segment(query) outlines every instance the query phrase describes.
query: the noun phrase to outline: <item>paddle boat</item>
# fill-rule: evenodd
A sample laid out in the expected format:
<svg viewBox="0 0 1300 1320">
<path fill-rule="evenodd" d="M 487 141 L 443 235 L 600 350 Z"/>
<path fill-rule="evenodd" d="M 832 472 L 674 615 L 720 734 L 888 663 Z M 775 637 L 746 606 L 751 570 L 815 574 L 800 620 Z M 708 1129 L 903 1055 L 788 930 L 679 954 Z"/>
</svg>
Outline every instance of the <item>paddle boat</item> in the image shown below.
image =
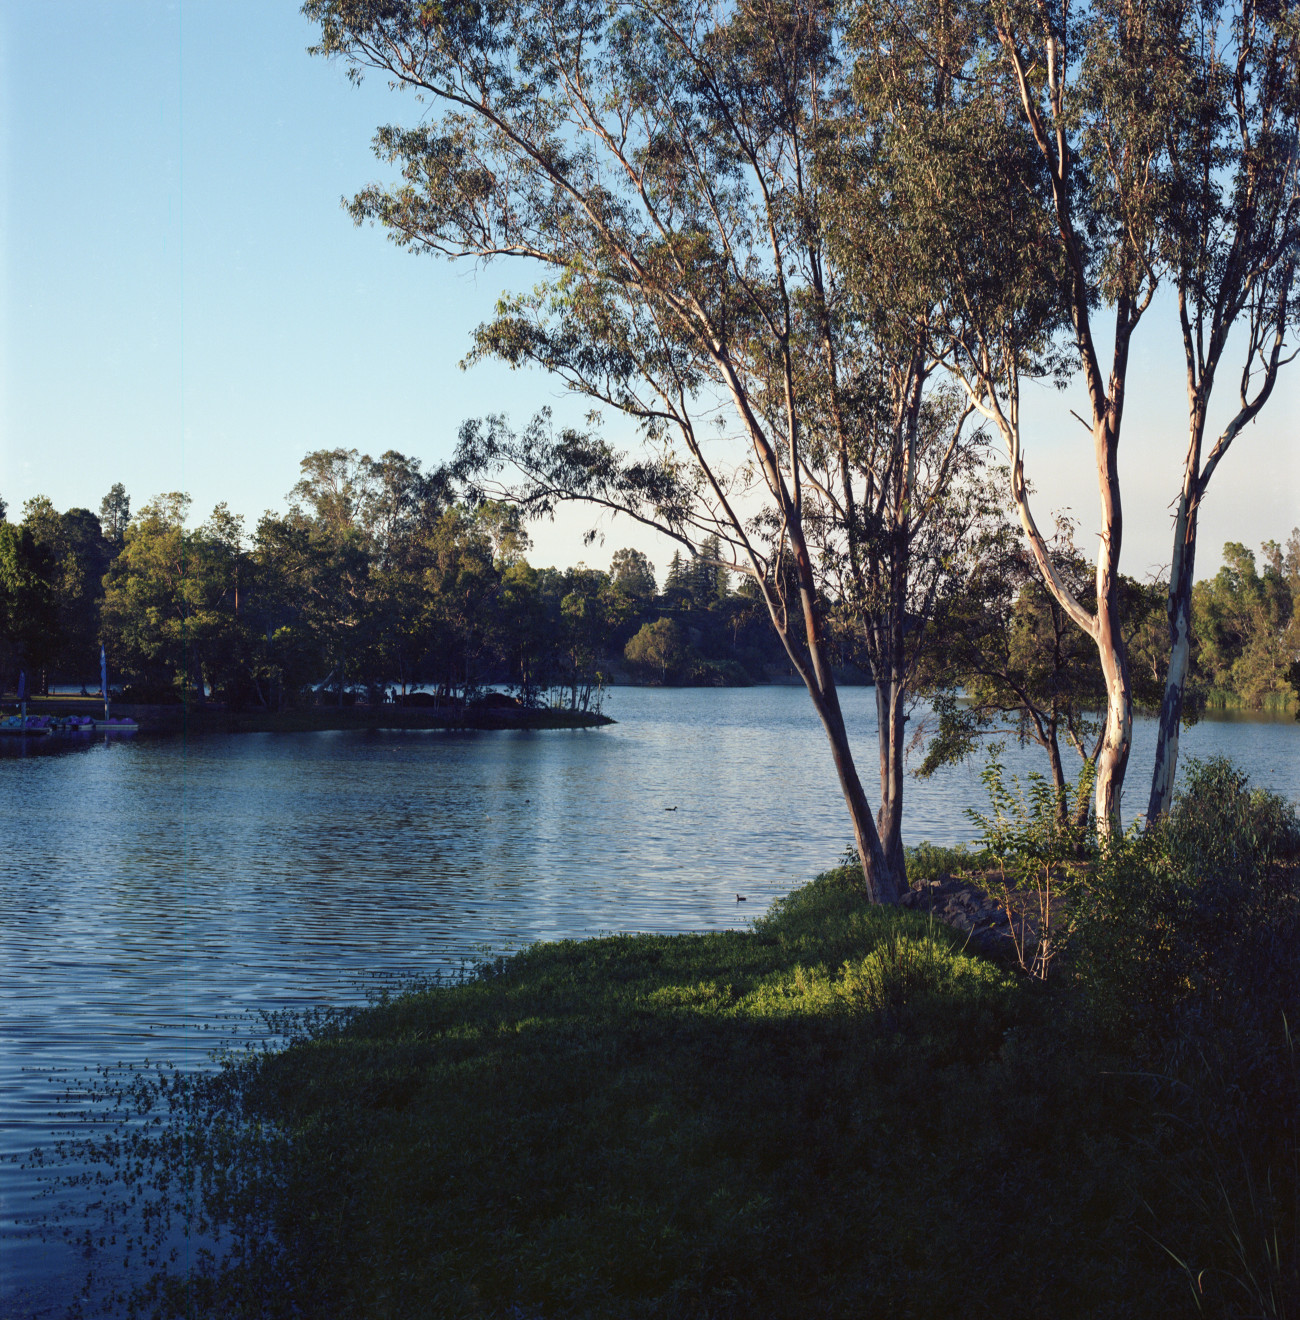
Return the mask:
<svg viewBox="0 0 1300 1320">
<path fill-rule="evenodd" d="M 34 716 L 13 715 L 0 720 L 0 735 L 21 736 L 48 736 L 54 732 L 53 722 L 50 716 Z"/>
<path fill-rule="evenodd" d="M 84 715 L 72 715 L 57 718 L 54 732 L 61 734 L 83 734 L 90 735 L 95 733 L 97 728 L 96 721 L 93 717 Z"/>
</svg>

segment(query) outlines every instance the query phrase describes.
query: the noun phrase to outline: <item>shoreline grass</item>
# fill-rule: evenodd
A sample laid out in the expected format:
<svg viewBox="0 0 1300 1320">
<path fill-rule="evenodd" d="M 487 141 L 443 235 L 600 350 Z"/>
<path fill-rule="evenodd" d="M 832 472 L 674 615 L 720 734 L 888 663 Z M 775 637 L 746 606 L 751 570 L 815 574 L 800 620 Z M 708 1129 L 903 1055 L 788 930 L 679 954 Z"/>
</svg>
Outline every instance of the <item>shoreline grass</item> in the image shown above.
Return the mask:
<svg viewBox="0 0 1300 1320">
<path fill-rule="evenodd" d="M 520 1320 L 750 1320 L 858 1317 L 1276 1317 L 1300 1315 L 1300 1073 L 1290 1024 L 1300 1022 L 1300 824 L 1292 804 L 1254 789 L 1228 761 L 1191 762 L 1171 816 L 1155 832 L 1099 842 L 1075 905 L 1068 957 L 1045 983 L 967 952 L 960 934 L 917 913 L 867 904 L 858 867 L 840 866 L 778 902 L 746 932 L 617 936 L 535 945 L 450 987 L 414 987 L 355 1011 L 267 1022 L 287 1047 L 230 1058 L 217 1074 L 135 1073 L 102 1095 L 100 1131 L 61 1152 L 96 1173 L 112 1238 L 160 1267 L 125 1307 L 129 1315 L 387 1320 L 435 1316 Z M 971 852 L 920 847 L 908 855 L 917 877 L 974 860 Z M 178 1221 L 195 1234 L 180 1274 L 164 1260 Z"/>
<path fill-rule="evenodd" d="M 1180 1314 L 1181 1273 L 1146 1231 L 1162 1125 L 1151 1120 L 1151 1083 L 1120 1080 L 1115 1061 L 1088 1039 L 1065 991 L 1051 993 L 963 951 L 957 934 L 914 914 L 866 906 L 848 869 L 836 870 L 789 896 L 745 933 L 621 936 L 534 946 L 457 987 L 401 995 L 309 1031 L 287 1049 L 231 1065 L 218 1078 L 196 1079 L 168 1138 L 142 1130 L 118 1152 L 154 1174 L 195 1174 L 232 1250 L 221 1267 L 198 1268 L 137 1298 L 139 1314 L 225 1316 L 438 1317 L 1111 1316 Z"/>
</svg>

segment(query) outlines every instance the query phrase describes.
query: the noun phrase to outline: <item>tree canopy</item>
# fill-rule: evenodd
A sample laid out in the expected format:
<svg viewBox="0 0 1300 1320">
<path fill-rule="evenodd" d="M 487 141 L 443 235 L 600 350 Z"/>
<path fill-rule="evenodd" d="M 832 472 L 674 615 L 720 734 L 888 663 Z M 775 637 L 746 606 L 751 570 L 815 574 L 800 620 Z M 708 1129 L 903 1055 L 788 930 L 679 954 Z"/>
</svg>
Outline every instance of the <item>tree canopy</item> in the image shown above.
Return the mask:
<svg viewBox="0 0 1300 1320">
<path fill-rule="evenodd" d="M 469 355 L 540 366 L 561 378 L 593 408 L 586 427 L 554 427 L 544 413 L 519 431 L 496 417 L 463 428 L 458 470 L 488 493 L 510 496 L 535 516 L 573 499 L 653 525 L 679 541 L 685 555 L 747 576 L 826 730 L 871 893 L 890 900 L 901 887 L 901 733 L 910 663 L 901 652 L 905 615 L 917 620 L 950 580 L 972 501 L 963 491 L 978 444 L 968 405 L 940 383 L 922 296 L 910 298 L 908 237 L 859 166 L 873 139 L 850 94 L 844 9 L 820 0 L 772 0 L 714 9 L 656 0 L 613 8 L 590 0 L 557 8 L 544 0 L 515 0 L 490 8 L 310 0 L 304 11 L 320 25 L 319 53 L 345 59 L 354 78 L 375 72 L 422 99 L 418 123 L 380 128 L 374 148 L 401 181 L 364 187 L 350 203 L 355 219 L 380 223 L 401 247 L 444 256 L 531 262 L 542 282 L 505 295 Z M 839 586 L 853 597 L 848 613 L 886 686 L 881 817 L 869 809 L 841 715 L 831 660 L 836 641 L 827 606 Z M 611 411 L 634 424 L 630 443 L 613 441 L 601 421 Z M 832 241 L 850 215 L 857 220 L 853 245 Z"/>
<path fill-rule="evenodd" d="M 1163 0 L 1069 0 L 1050 6 L 1031 0 L 893 0 L 859 9 L 853 32 L 860 94 L 872 104 L 899 198 L 914 226 L 950 350 L 946 359 L 970 400 L 1002 437 L 1011 463 L 1011 495 L 1039 571 L 1061 608 L 1095 643 L 1108 697 L 1095 800 L 1100 821 L 1115 825 L 1132 739 L 1133 694 L 1123 627 L 1119 566 L 1124 522 L 1118 461 L 1134 338 L 1162 284 L 1175 290 L 1187 367 L 1189 442 L 1179 495 L 1169 596 L 1170 653 L 1150 816 L 1168 808 L 1188 647 L 1189 565 L 1194 557 L 1196 511 L 1212 472 L 1239 431 L 1267 402 L 1297 323 L 1296 262 L 1300 249 L 1300 200 L 1295 143 L 1300 120 L 1300 26 L 1287 3 L 1167 3 Z M 1027 376 L 1079 374 L 1088 402 L 1087 430 L 1098 476 L 1099 520 L 1094 605 L 1088 607 L 1054 568 L 1048 542 L 1034 518 L 1026 473 L 1021 388 Z M 1218 368 L 1234 330 L 1245 347 L 1239 409 L 1203 456 L 1206 412 Z"/>
</svg>

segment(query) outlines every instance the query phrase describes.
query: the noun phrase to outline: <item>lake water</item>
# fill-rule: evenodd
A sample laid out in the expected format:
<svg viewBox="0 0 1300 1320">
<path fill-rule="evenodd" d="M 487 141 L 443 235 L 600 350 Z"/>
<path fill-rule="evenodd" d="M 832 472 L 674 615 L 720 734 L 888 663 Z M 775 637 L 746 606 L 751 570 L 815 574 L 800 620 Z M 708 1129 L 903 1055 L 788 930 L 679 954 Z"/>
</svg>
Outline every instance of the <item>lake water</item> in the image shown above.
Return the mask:
<svg viewBox="0 0 1300 1320">
<path fill-rule="evenodd" d="M 159 1058 L 194 1067 L 252 1011 L 361 1002 L 379 979 L 421 976 L 533 941 L 624 931 L 715 930 L 742 926 L 776 898 L 838 860 L 851 836 L 825 739 L 802 688 L 723 690 L 614 689 L 605 708 L 619 723 L 599 730 L 489 733 L 395 732 L 147 738 L 55 748 L 52 743 L 0 746 L 0 963 L 5 971 L 0 1023 L 0 1270 L 0 1317 L 62 1313 L 81 1270 L 62 1243 L 40 1243 L 26 1232 L 41 1188 L 14 1160 L 51 1139 L 59 1089 L 68 1077 L 104 1064 Z M 1300 728 L 1293 720 L 1208 720 L 1184 735 L 1183 756 L 1232 755 L 1257 782 L 1300 801 Z M 906 839 L 954 843 L 972 837 L 963 808 L 984 806 L 977 764 L 907 784 Z M 874 797 L 874 693 L 851 688 L 842 695 L 868 791 Z M 1131 807 L 1144 806 L 1155 727 L 1140 720 L 1129 780 Z M 1016 771 L 1041 768 L 1041 753 L 1010 748 L 1006 761 Z"/>
</svg>

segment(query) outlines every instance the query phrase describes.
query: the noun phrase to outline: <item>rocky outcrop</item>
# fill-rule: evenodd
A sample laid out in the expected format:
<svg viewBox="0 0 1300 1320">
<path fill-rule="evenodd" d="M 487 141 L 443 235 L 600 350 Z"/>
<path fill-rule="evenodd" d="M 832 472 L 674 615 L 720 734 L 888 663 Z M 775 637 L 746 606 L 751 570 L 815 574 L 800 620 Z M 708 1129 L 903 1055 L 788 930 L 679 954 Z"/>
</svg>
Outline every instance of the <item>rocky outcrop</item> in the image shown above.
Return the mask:
<svg viewBox="0 0 1300 1320">
<path fill-rule="evenodd" d="M 1011 916 L 1004 904 L 970 881 L 949 877 L 919 882 L 901 897 L 900 906 L 931 915 L 968 936 L 968 949 L 988 956 L 1020 961 L 1021 953 L 1028 957 L 1037 946 L 1039 926 L 1036 895 L 1030 894 L 1013 894 Z M 1022 939 L 1024 948 L 1017 948 Z"/>
</svg>

